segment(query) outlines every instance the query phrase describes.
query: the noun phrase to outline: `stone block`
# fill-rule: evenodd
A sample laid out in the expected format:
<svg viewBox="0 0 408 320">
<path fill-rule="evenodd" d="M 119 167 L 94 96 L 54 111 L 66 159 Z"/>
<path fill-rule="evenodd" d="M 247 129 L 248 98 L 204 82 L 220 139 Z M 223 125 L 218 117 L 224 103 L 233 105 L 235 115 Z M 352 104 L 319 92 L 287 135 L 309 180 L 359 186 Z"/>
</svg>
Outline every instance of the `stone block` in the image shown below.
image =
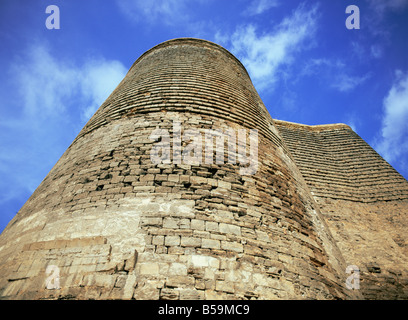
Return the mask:
<svg viewBox="0 0 408 320">
<path fill-rule="evenodd" d="M 205 290 L 206 288 L 206 284 L 205 280 L 201 279 L 195 279 L 195 288 L 201 290 Z"/>
<path fill-rule="evenodd" d="M 200 238 L 210 238 L 210 233 L 207 231 L 194 230 L 193 232 L 193 236 Z"/>
<path fill-rule="evenodd" d="M 180 175 L 179 178 L 179 182 L 182 183 L 189 183 L 190 181 L 190 176 L 188 175 Z"/>
<path fill-rule="evenodd" d="M 189 229 L 191 228 L 191 224 L 190 219 L 184 218 L 182 219 L 180 219 L 179 224 L 179 228 L 182 229 Z"/>
<path fill-rule="evenodd" d="M 166 236 L 165 239 L 165 245 L 168 246 L 179 246 L 180 244 L 180 236 Z"/>
<path fill-rule="evenodd" d="M 164 236 L 160 235 L 156 236 L 153 236 L 152 240 L 152 244 L 155 245 L 160 246 L 164 245 Z"/>
<path fill-rule="evenodd" d="M 168 254 L 177 255 L 184 255 L 185 253 L 185 247 L 178 247 L 171 246 L 167 248 L 169 249 L 167 250 Z"/>
<path fill-rule="evenodd" d="M 154 226 L 161 227 L 163 222 L 162 218 L 158 217 L 143 217 L 140 222 L 142 226 Z"/>
<path fill-rule="evenodd" d="M 222 300 L 224 298 L 222 292 L 216 292 L 214 287 L 213 289 L 205 290 L 205 299 L 208 300 Z"/>
<path fill-rule="evenodd" d="M 147 193 L 145 192 L 149 193 L 154 192 L 155 188 L 154 186 L 134 186 L 133 189 L 133 191 L 139 193 L 139 192 L 142 193 Z"/>
<path fill-rule="evenodd" d="M 125 271 L 129 272 L 133 271 L 136 265 L 136 264 L 138 257 L 138 253 L 135 249 L 134 251 L 126 261 L 124 268 Z"/>
<path fill-rule="evenodd" d="M 221 241 L 221 248 L 224 250 L 232 251 L 241 253 L 242 252 L 244 251 L 243 246 L 241 243 L 226 241 Z"/>
<path fill-rule="evenodd" d="M 139 272 L 141 275 L 158 275 L 159 273 L 159 264 L 154 262 L 147 262 L 145 263 L 140 263 L 140 267 Z"/>
<path fill-rule="evenodd" d="M 188 247 L 200 247 L 202 242 L 202 240 L 201 238 L 189 237 L 181 237 L 181 246 Z"/>
<path fill-rule="evenodd" d="M 123 288 L 125 286 L 127 278 L 127 275 L 119 275 L 116 280 L 116 281 L 114 285 L 115 288 Z"/>
<path fill-rule="evenodd" d="M 267 233 L 263 231 L 257 230 L 255 230 L 257 239 L 258 240 L 266 242 L 270 242 L 270 239 Z"/>
<path fill-rule="evenodd" d="M 156 254 L 164 254 L 168 253 L 168 248 L 166 246 L 162 245 L 157 245 L 155 251 Z M 164 243 L 164 237 L 163 239 L 163 245 Z"/>
<path fill-rule="evenodd" d="M 180 178 L 180 176 L 176 174 L 172 174 L 168 175 L 168 181 L 175 182 L 179 182 Z"/>
<path fill-rule="evenodd" d="M 229 293 L 234 293 L 235 291 L 234 284 L 235 283 L 226 281 L 218 280 L 217 279 L 215 288 L 217 291 L 221 291 Z"/>
<path fill-rule="evenodd" d="M 135 296 L 140 300 L 157 300 L 161 298 L 160 293 L 161 291 L 159 287 L 158 289 L 156 283 L 150 281 L 139 285 L 138 285 L 134 292 L 134 296 Z"/>
<path fill-rule="evenodd" d="M 221 248 L 219 240 L 209 239 L 202 239 L 202 248 L 216 249 L 220 249 Z"/>
<path fill-rule="evenodd" d="M 168 287 L 176 288 L 178 287 L 182 288 L 184 287 L 193 286 L 195 282 L 195 278 L 191 276 L 188 276 L 170 275 L 165 282 L 165 286 Z"/>
<path fill-rule="evenodd" d="M 163 226 L 164 228 L 177 229 L 179 228 L 178 223 L 179 223 L 179 219 L 177 219 L 169 217 L 165 217 L 163 220 Z"/>
<path fill-rule="evenodd" d="M 144 182 L 153 181 L 154 179 L 154 175 L 152 174 L 148 174 L 140 176 L 139 180 L 140 182 Z"/>
<path fill-rule="evenodd" d="M 163 300 L 178 300 L 180 295 L 180 294 L 179 290 L 168 288 L 164 288 L 160 290 L 160 299 Z"/>
<path fill-rule="evenodd" d="M 207 184 L 207 178 L 202 177 L 198 176 L 191 176 L 190 179 L 190 183 L 195 184 Z"/>
<path fill-rule="evenodd" d="M 168 210 L 169 214 L 171 214 L 178 217 L 190 218 L 194 218 L 195 215 L 193 209 L 195 205 L 195 201 L 193 200 L 174 200 L 170 202 L 170 205 Z"/>
<path fill-rule="evenodd" d="M 88 282 L 88 285 L 102 287 L 109 288 L 113 288 L 117 276 L 116 275 L 104 274 L 99 274 L 97 273 L 92 275 L 92 280 L 90 284 Z"/>
<path fill-rule="evenodd" d="M 184 276 L 182 275 L 187 275 L 187 267 L 185 264 L 179 263 L 171 263 L 170 266 L 169 270 L 169 274 L 174 275 L 179 275 Z"/>
<path fill-rule="evenodd" d="M 218 232 L 219 230 L 219 226 L 218 222 L 208 221 L 206 221 L 205 224 L 205 230 L 211 232 Z"/>
<path fill-rule="evenodd" d="M 211 233 L 210 235 L 210 239 L 221 240 L 227 240 L 227 236 L 226 235 Z"/>
<path fill-rule="evenodd" d="M 165 193 L 170 193 L 172 192 L 172 188 L 170 187 L 162 186 L 159 186 L 155 187 L 155 190 L 156 194 Z"/>
<path fill-rule="evenodd" d="M 220 261 L 216 258 L 211 256 L 203 255 L 192 255 L 191 258 L 191 264 L 195 267 L 208 267 L 217 268 L 217 270 L 220 266 Z"/>
<path fill-rule="evenodd" d="M 181 290 L 180 291 L 180 300 L 204 300 L 205 296 L 204 292 L 192 289 L 183 289 Z"/>
<path fill-rule="evenodd" d="M 231 234 L 239 236 L 241 236 L 241 230 L 240 226 L 235 225 L 231 224 L 221 223 L 219 225 L 219 231 L 222 233 Z"/>
<path fill-rule="evenodd" d="M 232 183 L 228 182 L 222 180 L 218 180 L 218 187 L 224 189 L 231 189 L 231 184 Z"/>
<path fill-rule="evenodd" d="M 168 176 L 166 175 L 160 174 L 156 174 L 154 178 L 155 181 L 167 181 Z"/>
</svg>

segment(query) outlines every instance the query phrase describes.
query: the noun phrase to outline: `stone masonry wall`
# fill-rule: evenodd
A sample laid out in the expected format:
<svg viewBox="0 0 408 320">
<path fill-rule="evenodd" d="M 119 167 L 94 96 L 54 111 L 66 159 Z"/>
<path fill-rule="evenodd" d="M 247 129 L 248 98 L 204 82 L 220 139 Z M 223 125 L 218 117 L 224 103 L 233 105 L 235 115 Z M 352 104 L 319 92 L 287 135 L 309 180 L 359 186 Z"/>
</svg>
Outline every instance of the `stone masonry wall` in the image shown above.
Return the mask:
<svg viewBox="0 0 408 320">
<path fill-rule="evenodd" d="M 273 120 L 288 147 L 296 163 L 314 196 L 335 199 L 340 199 L 361 202 L 370 202 L 400 200 L 408 200 L 408 182 L 372 148 L 348 126 L 343 124 L 310 126 L 281 121 Z"/>
<path fill-rule="evenodd" d="M 395 201 L 368 203 L 359 203 L 342 200 L 335 200 L 324 198 L 318 198 L 322 212 L 339 247 L 348 264 L 358 266 L 360 273 L 360 291 L 365 299 L 386 300 L 408 299 L 408 256 L 407 243 L 408 239 L 406 231 L 408 227 L 407 219 L 408 203 Z"/>
<path fill-rule="evenodd" d="M 193 39 L 179 39 L 166 42 L 148 51 L 137 60 L 124 79 L 91 119 L 30 198 L 0 236 L 0 296 L 5 299 L 233 299 L 275 299 L 292 298 L 343 299 L 360 297 L 359 293 L 346 290 L 344 285 L 346 264 L 307 186 L 241 64 L 226 50 L 210 42 Z M 218 129 L 224 132 L 229 129 L 258 129 L 258 171 L 252 175 L 241 175 L 239 163 L 205 164 L 196 165 L 181 163 L 153 164 L 149 154 L 155 141 L 148 137 L 157 128 L 168 130 L 174 138 L 174 120 L 180 121 L 182 133 L 189 129 Z M 46 267 L 52 264 L 59 269 L 60 289 L 46 289 Z"/>
<path fill-rule="evenodd" d="M 312 192 L 329 227 L 348 265 L 356 265 L 360 271 L 360 291 L 365 299 L 408 299 L 408 238 L 406 230 L 408 229 L 408 182 L 383 159 L 362 139 L 349 127 L 344 124 L 312 126 L 301 125 L 288 122 L 275 120 L 276 125 L 283 137 L 294 159 Z"/>
</svg>

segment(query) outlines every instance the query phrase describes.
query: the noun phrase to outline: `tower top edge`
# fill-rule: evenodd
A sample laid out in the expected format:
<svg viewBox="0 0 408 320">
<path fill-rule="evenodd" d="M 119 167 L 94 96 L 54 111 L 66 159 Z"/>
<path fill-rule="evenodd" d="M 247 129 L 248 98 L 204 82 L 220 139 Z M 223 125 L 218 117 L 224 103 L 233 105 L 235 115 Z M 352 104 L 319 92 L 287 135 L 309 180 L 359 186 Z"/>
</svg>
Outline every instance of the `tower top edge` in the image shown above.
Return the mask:
<svg viewBox="0 0 408 320">
<path fill-rule="evenodd" d="M 282 120 L 275 119 L 273 120 L 276 125 L 280 125 L 291 128 L 298 128 L 307 130 L 312 131 L 324 131 L 329 130 L 344 129 L 353 130 L 349 125 L 342 123 L 327 124 L 313 125 L 308 125 L 291 122 Z"/>
<path fill-rule="evenodd" d="M 139 58 L 134 62 L 129 70 L 130 70 L 140 61 L 145 57 L 151 53 L 162 48 L 186 44 L 195 46 L 200 47 L 211 47 L 219 50 L 227 55 L 237 62 L 242 68 L 249 77 L 249 73 L 248 72 L 240 60 L 229 51 L 227 49 L 216 43 L 208 40 L 198 38 L 188 37 L 183 37 L 177 38 L 167 40 L 156 45 L 149 49 L 139 56 Z"/>
</svg>

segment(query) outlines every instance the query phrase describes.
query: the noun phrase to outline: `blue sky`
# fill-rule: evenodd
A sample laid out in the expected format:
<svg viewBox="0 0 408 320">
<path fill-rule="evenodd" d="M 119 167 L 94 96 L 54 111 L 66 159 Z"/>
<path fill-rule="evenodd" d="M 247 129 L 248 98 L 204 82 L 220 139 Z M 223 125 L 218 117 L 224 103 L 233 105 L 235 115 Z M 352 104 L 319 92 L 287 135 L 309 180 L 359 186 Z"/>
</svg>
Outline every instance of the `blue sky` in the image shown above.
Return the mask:
<svg viewBox="0 0 408 320">
<path fill-rule="evenodd" d="M 103 1 L 89 0 L 1 0 L 0 5 L 0 82 L 0 232 L 4 228 L 41 182 L 92 115 L 125 75 L 132 64 L 143 52 L 164 41 L 180 37 L 194 37 L 210 40 L 223 46 L 237 56 L 247 69 L 257 90 L 273 118 L 306 124 L 346 123 L 393 165 L 404 177 L 408 176 L 408 0 L 323 0 L 319 1 L 263 0 L 184 0 L 156 1 L 122 0 Z M 348 30 L 345 24 L 347 18 L 346 9 L 347 5 L 357 5 L 360 10 L 360 29 Z M 45 24 L 48 15 L 45 11 L 48 5 L 58 5 L 60 12 L 60 29 L 48 30 Z"/>
</svg>

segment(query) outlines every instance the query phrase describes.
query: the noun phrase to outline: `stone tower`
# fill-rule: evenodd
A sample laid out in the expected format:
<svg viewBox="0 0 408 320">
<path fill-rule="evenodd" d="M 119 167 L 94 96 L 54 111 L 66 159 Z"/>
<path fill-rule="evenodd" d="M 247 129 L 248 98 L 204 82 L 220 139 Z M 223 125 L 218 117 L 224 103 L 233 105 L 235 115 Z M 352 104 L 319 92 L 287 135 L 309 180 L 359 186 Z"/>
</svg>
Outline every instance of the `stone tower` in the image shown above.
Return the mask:
<svg viewBox="0 0 408 320">
<path fill-rule="evenodd" d="M 284 122 L 274 123 L 258 95 L 244 67 L 233 55 L 218 45 L 204 40 L 184 38 L 164 42 L 144 53 L 133 65 L 127 75 L 89 121 L 37 189 L 0 236 L 0 296 L 4 299 L 132 299 L 353 299 L 362 297 L 360 291 L 346 289 L 347 263 L 323 215 L 325 208 L 310 190 L 314 187 L 301 165 L 295 144 L 283 141 L 294 131 Z"/>
</svg>

